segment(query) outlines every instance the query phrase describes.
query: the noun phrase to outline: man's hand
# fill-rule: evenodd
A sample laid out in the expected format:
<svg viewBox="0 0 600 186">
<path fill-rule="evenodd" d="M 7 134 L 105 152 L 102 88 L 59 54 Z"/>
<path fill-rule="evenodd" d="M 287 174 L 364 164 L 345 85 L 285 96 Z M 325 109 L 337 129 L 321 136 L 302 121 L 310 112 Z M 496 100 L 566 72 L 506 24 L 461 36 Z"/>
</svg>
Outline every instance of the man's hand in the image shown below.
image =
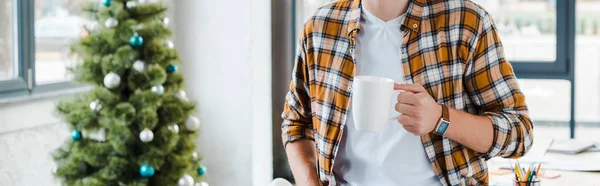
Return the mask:
<svg viewBox="0 0 600 186">
<path fill-rule="evenodd" d="M 398 102 L 395 106 L 395 110 L 402 114 L 397 119 L 404 129 L 413 134 L 419 136 L 427 134 L 432 131 L 433 131 L 441 115 L 441 107 L 426 91 L 422 85 L 416 84 L 394 84 L 394 90 L 404 90 L 397 97 Z"/>
</svg>

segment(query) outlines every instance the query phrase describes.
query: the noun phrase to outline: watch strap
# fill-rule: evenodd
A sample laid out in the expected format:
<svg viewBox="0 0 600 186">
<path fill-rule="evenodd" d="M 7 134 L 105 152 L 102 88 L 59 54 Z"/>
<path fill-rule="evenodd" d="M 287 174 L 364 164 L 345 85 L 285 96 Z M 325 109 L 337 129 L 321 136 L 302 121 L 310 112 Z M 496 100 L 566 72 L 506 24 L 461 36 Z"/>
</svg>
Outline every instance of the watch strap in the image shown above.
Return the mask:
<svg viewBox="0 0 600 186">
<path fill-rule="evenodd" d="M 445 105 L 441 104 L 442 110 L 442 115 L 439 120 L 433 132 L 440 135 L 443 135 L 446 131 L 450 124 L 449 111 L 448 107 Z"/>
</svg>

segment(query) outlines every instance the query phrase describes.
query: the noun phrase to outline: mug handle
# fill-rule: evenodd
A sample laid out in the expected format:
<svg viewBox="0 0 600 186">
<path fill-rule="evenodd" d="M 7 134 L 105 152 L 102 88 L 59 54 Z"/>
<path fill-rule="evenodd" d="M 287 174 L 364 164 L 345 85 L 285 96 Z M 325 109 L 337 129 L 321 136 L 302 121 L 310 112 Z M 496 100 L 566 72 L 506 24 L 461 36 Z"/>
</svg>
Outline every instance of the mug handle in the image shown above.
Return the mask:
<svg viewBox="0 0 600 186">
<path fill-rule="evenodd" d="M 401 113 L 397 113 L 399 114 L 392 117 L 391 116 L 388 120 L 388 122 L 392 121 L 397 120 L 397 118 L 401 115 L 403 114 Z M 398 94 L 405 91 L 401 90 L 395 90 L 392 92 L 392 97 L 394 94 L 395 96 L 397 92 Z M 394 99 L 397 103 L 397 99 L 398 98 Z"/>
</svg>

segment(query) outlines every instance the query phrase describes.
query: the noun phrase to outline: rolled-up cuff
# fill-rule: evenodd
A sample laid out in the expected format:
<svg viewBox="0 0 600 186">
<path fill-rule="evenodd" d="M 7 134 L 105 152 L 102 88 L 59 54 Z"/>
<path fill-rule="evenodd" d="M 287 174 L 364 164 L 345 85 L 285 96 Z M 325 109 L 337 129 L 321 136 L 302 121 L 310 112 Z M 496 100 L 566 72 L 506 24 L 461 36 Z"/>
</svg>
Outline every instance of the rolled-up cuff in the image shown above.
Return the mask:
<svg viewBox="0 0 600 186">
<path fill-rule="evenodd" d="M 484 154 L 486 160 L 490 159 L 494 157 L 502 155 L 503 149 L 507 148 L 506 146 L 515 145 L 515 142 L 510 142 L 509 137 L 512 131 L 512 127 L 510 123 L 508 118 L 498 113 L 486 112 L 485 115 L 491 120 L 493 127 L 493 140 L 492 145 L 488 152 Z M 513 149 L 516 147 L 509 147 L 508 148 Z"/>
<path fill-rule="evenodd" d="M 314 141 L 314 131 L 311 126 L 307 124 L 289 123 L 284 122 L 282 126 L 282 139 L 284 147 L 289 143 L 294 142 L 300 140 L 306 139 Z"/>
</svg>

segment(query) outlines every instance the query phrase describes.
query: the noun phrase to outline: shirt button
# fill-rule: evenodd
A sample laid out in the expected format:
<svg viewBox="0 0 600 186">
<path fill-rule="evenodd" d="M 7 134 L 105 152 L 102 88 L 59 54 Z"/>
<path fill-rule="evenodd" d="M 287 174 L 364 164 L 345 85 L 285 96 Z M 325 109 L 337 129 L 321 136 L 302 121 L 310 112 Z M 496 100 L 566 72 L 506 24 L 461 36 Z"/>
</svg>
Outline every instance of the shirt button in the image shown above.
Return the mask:
<svg viewBox="0 0 600 186">
<path fill-rule="evenodd" d="M 348 86 L 347 90 L 350 91 L 352 91 L 352 86 Z"/>
<path fill-rule="evenodd" d="M 419 26 L 417 24 L 413 24 L 413 28 L 417 28 Z"/>
</svg>

